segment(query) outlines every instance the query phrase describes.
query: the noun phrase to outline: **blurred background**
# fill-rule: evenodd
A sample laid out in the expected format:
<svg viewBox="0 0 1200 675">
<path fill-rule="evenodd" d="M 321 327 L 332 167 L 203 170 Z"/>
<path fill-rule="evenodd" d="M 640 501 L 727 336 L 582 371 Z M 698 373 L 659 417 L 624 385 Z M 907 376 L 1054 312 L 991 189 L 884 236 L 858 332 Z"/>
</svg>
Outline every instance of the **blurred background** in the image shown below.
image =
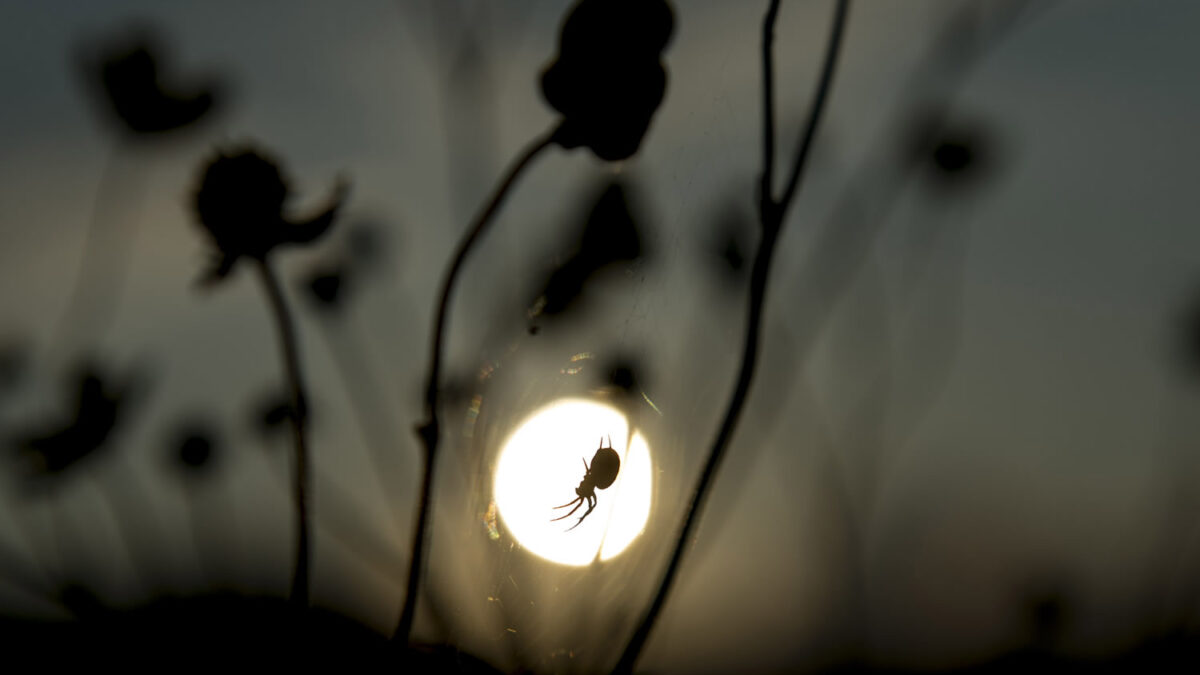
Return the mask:
<svg viewBox="0 0 1200 675">
<path fill-rule="evenodd" d="M 1190 2 L 912 0 L 853 4 L 829 107 L 770 277 L 759 375 L 681 574 L 639 665 L 648 672 L 1128 668 L 1196 658 L 1198 466 L 1200 374 L 1200 238 L 1195 205 L 1200 7 Z M 15 652 L 90 633 L 171 598 L 180 615 L 232 617 L 186 598 L 286 596 L 293 552 L 283 383 L 270 315 L 251 273 L 239 268 L 220 286 L 199 285 L 212 253 L 191 206 L 203 166 L 217 149 L 259 146 L 284 168 L 298 215 L 320 209 L 341 177 L 353 188 L 331 233 L 314 246 L 280 251 L 276 259 L 298 319 L 315 459 L 313 604 L 365 636 L 389 635 L 400 612 L 420 465 L 416 424 L 436 287 L 455 242 L 511 157 L 556 120 L 537 87 L 570 4 L 558 1 L 422 0 L 360 3 L 59 1 L 0 4 L 0 271 L 0 468 L 0 642 Z M 584 150 L 547 152 L 522 179 L 468 265 L 454 298 L 443 394 L 446 434 L 417 639 L 460 649 L 504 671 L 592 672 L 610 669 L 652 593 L 737 370 L 761 155 L 759 44 L 764 3 L 677 0 L 667 95 L 634 159 L 606 165 Z M 582 568 L 560 567 L 524 552 L 492 510 L 491 477 L 502 441 L 534 410 L 565 395 L 614 404 L 649 438 L 655 478 L 651 516 L 642 534 L 621 557 Z M 789 164 L 825 47 L 831 2 L 784 1 L 775 47 L 780 166 Z M 149 80 L 176 97 L 149 121 L 111 102 Z"/>
</svg>

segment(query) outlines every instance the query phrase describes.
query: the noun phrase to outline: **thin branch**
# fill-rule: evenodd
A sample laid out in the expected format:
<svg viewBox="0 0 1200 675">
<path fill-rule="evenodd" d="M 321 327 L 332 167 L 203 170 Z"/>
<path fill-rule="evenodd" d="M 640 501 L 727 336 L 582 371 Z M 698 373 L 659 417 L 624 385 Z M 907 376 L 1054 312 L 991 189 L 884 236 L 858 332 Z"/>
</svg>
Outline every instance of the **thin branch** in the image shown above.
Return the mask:
<svg viewBox="0 0 1200 675">
<path fill-rule="evenodd" d="M 771 259 L 782 228 L 782 217 L 786 206 L 797 190 L 790 182 L 782 202 L 777 203 L 768 198 L 760 200 L 762 235 L 756 254 L 751 275 L 749 304 L 746 323 L 746 335 L 741 367 L 724 417 L 692 496 L 670 560 L 654 599 L 613 671 L 623 675 L 631 672 L 669 593 L 693 530 L 698 522 L 706 496 L 713 482 L 748 395 L 758 357 L 760 326 Z M 792 172 L 797 185 L 829 91 L 844 29 L 849 0 L 838 0 L 821 75 Z M 765 19 L 768 25 L 775 17 L 773 1 Z M 764 30 L 764 36 L 771 30 L 769 24 Z"/>
<path fill-rule="evenodd" d="M 310 556 L 308 502 L 311 491 L 309 471 L 309 458 L 305 438 L 305 425 L 306 407 L 294 325 L 280 284 L 273 270 L 266 260 L 258 260 L 257 268 L 272 308 L 282 348 L 285 371 L 290 391 L 291 405 L 290 424 L 293 434 L 295 457 L 293 490 L 298 522 L 298 532 L 295 568 L 289 599 L 301 608 L 307 608 L 309 600 L 309 560 Z"/>
<path fill-rule="evenodd" d="M 405 602 L 392 641 L 407 643 L 414 619 L 423 561 L 440 427 L 437 412 L 438 388 L 450 298 L 458 274 L 473 246 L 482 235 L 516 180 L 536 156 L 556 141 L 557 127 L 534 139 L 511 164 L 501 182 L 458 245 L 451 263 L 442 281 L 431 343 L 431 349 L 425 395 L 425 420 L 416 429 L 424 448 L 424 470 L 414 531 Z"/>
<path fill-rule="evenodd" d="M 833 72 L 835 67 L 849 7 L 849 0 L 839 0 L 836 6 L 827 52 L 814 99 L 809 111 L 809 116 L 806 122 L 805 131 L 798 144 L 794 163 L 783 194 L 778 203 L 780 224 L 797 191 L 807 159 L 832 81 Z"/>
<path fill-rule="evenodd" d="M 759 197 L 761 210 L 774 199 L 774 149 L 775 143 L 773 65 L 772 51 L 774 36 L 774 27 L 781 0 L 771 0 L 763 22 L 762 35 L 762 58 L 763 80 L 762 84 L 763 142 L 762 174 Z"/>
</svg>

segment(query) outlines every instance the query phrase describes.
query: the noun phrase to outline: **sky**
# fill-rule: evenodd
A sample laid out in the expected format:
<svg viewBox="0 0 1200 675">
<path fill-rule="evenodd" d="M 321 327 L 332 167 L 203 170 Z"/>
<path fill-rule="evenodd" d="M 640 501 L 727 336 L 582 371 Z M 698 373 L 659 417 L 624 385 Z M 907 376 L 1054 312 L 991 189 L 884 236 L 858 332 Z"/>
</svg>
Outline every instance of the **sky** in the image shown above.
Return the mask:
<svg viewBox="0 0 1200 675">
<path fill-rule="evenodd" d="M 962 664 L 1015 647 L 1029 639 L 1029 603 L 1051 594 L 1068 608 L 1058 648 L 1072 655 L 1105 656 L 1194 611 L 1195 534 L 1188 520 L 1196 390 L 1179 368 L 1180 319 L 1200 286 L 1200 229 L 1195 226 L 1199 46 L 1192 35 L 1200 9 L 1190 2 L 1032 2 L 1000 40 L 988 38 L 1014 5 L 978 2 L 983 54 L 930 52 L 963 1 L 855 2 L 829 107 L 772 269 L 759 376 L 686 564 L 641 663 L 654 672 L 722 672 L 746 662 L 765 672 L 859 657 L 915 667 Z M 67 353 L 88 349 L 120 372 L 145 374 L 138 416 L 114 440 L 119 458 L 92 467 L 48 503 L 30 504 L 5 480 L 0 538 L 36 565 L 81 578 L 112 604 L 221 586 L 285 594 L 291 553 L 284 440 L 263 441 L 249 426 L 247 407 L 277 384 L 280 367 L 263 295 L 245 268 L 217 289 L 197 289 L 207 245 L 188 207 L 203 162 L 216 149 L 253 141 L 281 160 L 292 180 L 298 214 L 322 204 L 340 176 L 353 185 L 340 230 L 314 249 L 281 252 L 278 264 L 293 293 L 314 409 L 316 548 L 313 600 L 386 632 L 398 613 L 420 462 L 414 435 L 437 280 L 456 238 L 511 156 L 556 119 L 539 94 L 537 75 L 552 56 L 565 2 L 457 3 L 465 16 L 434 2 L 290 3 L 58 2 L 0 4 L 0 270 L 0 337 L 31 345 L 33 360 L 21 393 L 0 408 L 6 431 L 60 410 Z M 466 379 L 485 363 L 497 368 L 475 436 L 450 446 L 439 485 L 430 579 L 445 616 L 420 615 L 418 636 L 455 640 L 501 667 L 568 668 L 546 656 L 574 644 L 590 669 L 603 669 L 651 589 L 736 372 L 744 298 L 714 275 L 709 243 L 726 216 L 749 229 L 760 157 L 759 4 L 677 0 L 667 96 L 637 157 L 612 167 L 582 151 L 550 151 L 521 181 L 457 287 L 446 373 Z M 605 569 L 568 572 L 490 545 L 477 518 L 499 441 L 542 401 L 591 391 L 589 381 L 561 377 L 563 362 L 583 352 L 602 360 L 634 353 L 658 413 L 644 413 L 660 490 L 640 543 Z M 160 33 L 168 71 L 189 82 L 219 82 L 217 109 L 185 137 L 156 145 L 121 142 L 87 88 L 78 55 L 137 24 Z M 572 221 L 601 181 L 624 179 L 644 228 L 646 260 L 605 273 L 586 312 L 531 337 L 523 320 L 542 273 L 568 254 Z M 55 342 L 94 210 L 135 228 L 118 307 L 107 329 Z M 784 1 L 776 33 L 779 163 L 789 162 L 823 51 L 832 3 Z M 338 253 L 354 223 L 380 227 L 379 260 L 337 322 L 319 318 L 298 298 L 295 279 Z M 972 140 L 978 171 L 958 184 L 899 163 L 912 119 L 932 106 L 946 111 L 946 131 Z M 214 480 L 193 489 L 170 479 L 165 445 L 178 422 L 197 415 L 216 420 L 227 447 Z M 118 546 L 120 528 L 106 510 L 113 496 L 152 507 L 132 556 Z M 56 604 L 0 580 L 0 607 L 21 615 L 62 616 Z M 505 575 L 547 586 L 504 591 L 543 610 L 497 610 L 488 601 Z M 477 29 L 481 59 L 462 59 L 459 26 Z M 387 466 L 372 461 L 371 432 L 388 440 Z"/>
</svg>

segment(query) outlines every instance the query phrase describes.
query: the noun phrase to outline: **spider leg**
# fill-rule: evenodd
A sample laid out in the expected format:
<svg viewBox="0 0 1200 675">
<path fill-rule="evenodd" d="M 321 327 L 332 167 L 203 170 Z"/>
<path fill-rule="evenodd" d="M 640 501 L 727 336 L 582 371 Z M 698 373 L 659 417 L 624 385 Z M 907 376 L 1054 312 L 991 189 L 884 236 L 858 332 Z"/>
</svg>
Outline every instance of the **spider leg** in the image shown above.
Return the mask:
<svg viewBox="0 0 1200 675">
<path fill-rule="evenodd" d="M 553 522 L 564 519 L 569 517 L 579 509 L 583 505 L 584 501 L 581 497 L 580 499 L 576 500 L 577 502 L 574 508 L 570 511 L 564 515 L 560 517 L 552 519 L 550 522 Z"/>
<path fill-rule="evenodd" d="M 559 509 L 568 507 L 573 505 L 582 500 L 581 496 L 565 504 L 559 506 L 551 507 L 554 509 Z"/>
<path fill-rule="evenodd" d="M 585 474 L 591 471 L 587 463 L 585 458 L 581 458 L 585 467 Z"/>
<path fill-rule="evenodd" d="M 596 505 L 596 501 L 594 497 L 588 499 L 589 507 L 585 512 L 579 519 L 576 524 L 567 530 L 568 532 L 574 529 L 579 526 L 588 515 L 595 509 Z"/>
</svg>

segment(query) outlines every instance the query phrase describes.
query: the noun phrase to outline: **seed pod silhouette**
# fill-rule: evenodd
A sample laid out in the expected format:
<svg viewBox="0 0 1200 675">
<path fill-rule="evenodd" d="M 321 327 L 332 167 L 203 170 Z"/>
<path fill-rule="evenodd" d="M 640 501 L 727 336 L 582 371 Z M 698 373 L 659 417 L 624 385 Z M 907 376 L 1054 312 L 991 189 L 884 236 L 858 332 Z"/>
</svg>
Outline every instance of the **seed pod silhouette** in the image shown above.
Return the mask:
<svg viewBox="0 0 1200 675">
<path fill-rule="evenodd" d="M 574 7 L 562 26 L 558 56 L 542 73 L 541 84 L 544 97 L 564 118 L 555 139 L 564 148 L 586 146 L 602 159 L 609 161 L 623 160 L 635 154 L 664 95 L 667 75 L 659 56 L 670 40 L 673 29 L 673 12 L 665 0 L 581 0 Z"/>
<path fill-rule="evenodd" d="M 272 250 L 282 245 L 309 243 L 324 235 L 330 227 L 348 189 L 344 182 L 339 182 L 329 203 L 316 216 L 295 222 L 284 215 L 284 206 L 291 192 L 276 163 L 254 149 L 243 148 L 230 152 L 221 152 L 207 163 L 194 201 L 200 223 L 211 237 L 217 249 L 217 259 L 204 280 L 212 283 L 226 277 L 238 259 L 243 256 L 261 260 Z"/>
</svg>

